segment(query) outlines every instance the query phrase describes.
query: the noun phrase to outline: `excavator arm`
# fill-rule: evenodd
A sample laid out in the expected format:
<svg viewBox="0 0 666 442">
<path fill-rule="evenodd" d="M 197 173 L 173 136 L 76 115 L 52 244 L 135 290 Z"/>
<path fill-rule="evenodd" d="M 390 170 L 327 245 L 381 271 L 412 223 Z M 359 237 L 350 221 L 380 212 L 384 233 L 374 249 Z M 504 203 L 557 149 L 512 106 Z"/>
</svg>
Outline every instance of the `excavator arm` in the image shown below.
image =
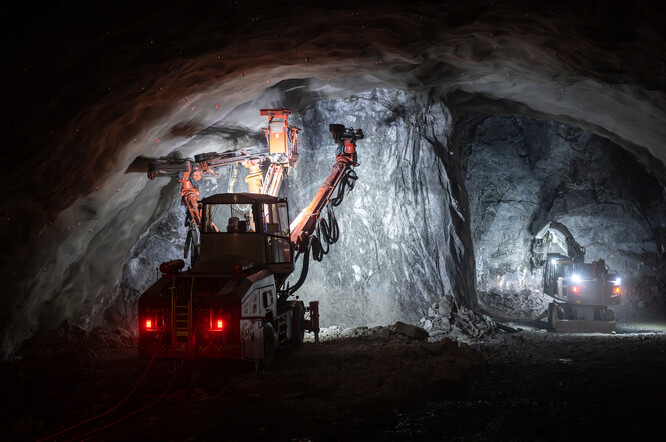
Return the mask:
<svg viewBox="0 0 666 442">
<path fill-rule="evenodd" d="M 543 265 L 547 258 L 551 245 L 557 245 L 563 250 L 566 256 L 570 257 L 573 263 L 583 263 L 585 257 L 586 249 L 577 242 L 566 226 L 557 222 L 551 222 L 542 228 L 535 236 L 532 249 L 532 263 L 533 267 L 539 267 Z"/>
</svg>

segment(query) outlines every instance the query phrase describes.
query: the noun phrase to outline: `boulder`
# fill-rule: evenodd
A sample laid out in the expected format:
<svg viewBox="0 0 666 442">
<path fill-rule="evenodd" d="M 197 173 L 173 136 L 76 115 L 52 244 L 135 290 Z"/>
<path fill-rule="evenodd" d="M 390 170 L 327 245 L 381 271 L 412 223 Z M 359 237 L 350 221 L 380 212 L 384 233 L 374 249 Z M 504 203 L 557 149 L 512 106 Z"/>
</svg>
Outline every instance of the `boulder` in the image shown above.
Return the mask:
<svg viewBox="0 0 666 442">
<path fill-rule="evenodd" d="M 426 340 L 429 336 L 428 332 L 423 328 L 407 324 L 399 321 L 394 324 L 395 332 L 417 340 Z"/>
</svg>

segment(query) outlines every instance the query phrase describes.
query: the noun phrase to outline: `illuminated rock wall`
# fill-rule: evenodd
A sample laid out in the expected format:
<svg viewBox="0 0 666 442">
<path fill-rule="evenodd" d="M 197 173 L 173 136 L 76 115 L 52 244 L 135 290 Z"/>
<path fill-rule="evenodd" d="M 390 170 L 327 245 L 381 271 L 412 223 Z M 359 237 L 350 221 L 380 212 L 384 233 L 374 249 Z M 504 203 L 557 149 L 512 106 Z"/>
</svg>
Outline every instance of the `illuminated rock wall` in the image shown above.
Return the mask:
<svg viewBox="0 0 666 442">
<path fill-rule="evenodd" d="M 479 292 L 502 292 L 541 291 L 541 272 L 530 268 L 530 252 L 533 235 L 550 221 L 557 221 L 566 225 L 579 243 L 587 249 L 586 262 L 602 258 L 625 279 L 625 309 L 663 309 L 666 275 L 663 256 L 666 243 L 666 203 L 664 186 L 630 154 L 608 140 L 579 129 L 550 121 L 540 121 L 524 116 L 492 117 L 476 114 L 462 119 L 458 124 L 458 141 L 465 156 L 465 182 L 470 195 L 471 228 L 475 251 Z"/>
</svg>

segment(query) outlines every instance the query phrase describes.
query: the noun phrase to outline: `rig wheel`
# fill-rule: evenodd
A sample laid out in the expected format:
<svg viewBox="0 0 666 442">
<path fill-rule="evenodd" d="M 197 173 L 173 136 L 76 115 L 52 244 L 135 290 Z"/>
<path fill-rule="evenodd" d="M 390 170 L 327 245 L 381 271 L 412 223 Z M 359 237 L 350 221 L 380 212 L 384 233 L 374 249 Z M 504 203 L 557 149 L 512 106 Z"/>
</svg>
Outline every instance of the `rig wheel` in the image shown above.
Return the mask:
<svg viewBox="0 0 666 442">
<path fill-rule="evenodd" d="M 270 323 L 265 323 L 263 332 L 264 350 L 264 357 L 260 360 L 260 365 L 263 370 L 267 370 L 271 367 L 275 355 L 276 347 L 276 340 L 274 330 Z"/>
<path fill-rule="evenodd" d="M 615 321 L 615 318 L 614 311 L 607 308 L 606 308 L 604 312 L 604 320 L 607 321 Z"/>
<path fill-rule="evenodd" d="M 305 328 L 304 309 L 302 306 L 299 308 L 298 321 L 299 332 L 293 336 L 293 342 L 297 345 L 301 345 L 304 340 Z"/>
<path fill-rule="evenodd" d="M 551 303 L 548 307 L 548 323 L 554 327 L 555 327 L 558 317 L 558 308 L 556 304 L 555 303 Z"/>
</svg>

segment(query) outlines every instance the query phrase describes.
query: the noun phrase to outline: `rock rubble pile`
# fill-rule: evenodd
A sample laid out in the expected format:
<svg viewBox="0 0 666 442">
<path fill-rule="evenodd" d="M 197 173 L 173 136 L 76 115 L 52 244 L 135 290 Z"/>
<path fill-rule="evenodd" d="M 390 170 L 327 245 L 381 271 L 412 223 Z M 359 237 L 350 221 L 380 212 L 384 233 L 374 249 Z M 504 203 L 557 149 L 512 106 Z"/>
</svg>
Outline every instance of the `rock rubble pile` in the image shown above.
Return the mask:
<svg viewBox="0 0 666 442">
<path fill-rule="evenodd" d="M 526 289 L 519 292 L 503 291 L 497 289 L 493 289 L 489 291 L 478 291 L 479 303 L 488 310 L 505 315 L 513 319 L 537 319 L 547 308 L 550 298 L 544 294 Z"/>
<path fill-rule="evenodd" d="M 421 318 L 420 323 L 424 330 L 428 332 L 431 339 L 445 336 L 452 339 L 463 341 L 467 341 L 471 339 L 478 339 L 492 334 L 497 330 L 497 326 L 491 319 L 457 303 L 454 297 L 450 295 L 446 295 L 438 302 L 433 303 L 428 309 L 425 315 Z"/>
</svg>

